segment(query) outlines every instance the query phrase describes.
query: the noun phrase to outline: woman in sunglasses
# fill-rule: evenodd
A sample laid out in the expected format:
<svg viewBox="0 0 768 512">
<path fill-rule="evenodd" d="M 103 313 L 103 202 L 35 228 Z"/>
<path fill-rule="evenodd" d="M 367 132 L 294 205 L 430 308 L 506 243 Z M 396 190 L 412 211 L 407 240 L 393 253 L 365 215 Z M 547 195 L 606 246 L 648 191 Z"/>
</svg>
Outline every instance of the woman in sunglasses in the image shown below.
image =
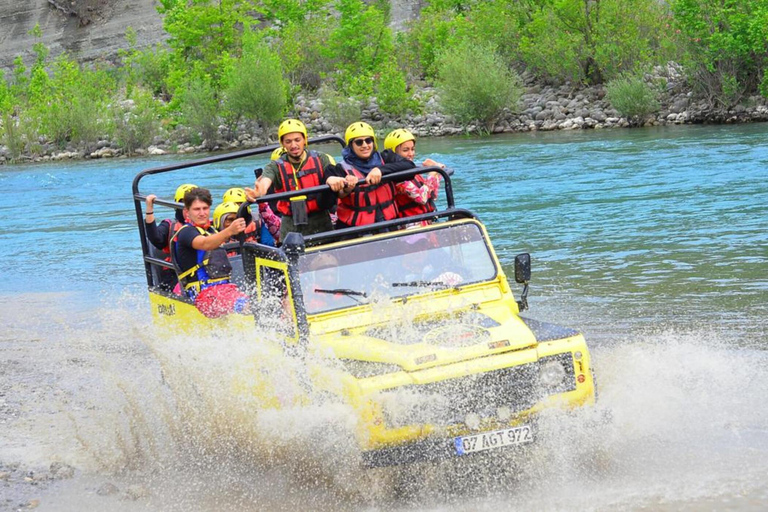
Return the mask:
<svg viewBox="0 0 768 512">
<path fill-rule="evenodd" d="M 336 229 L 359 226 L 397 218 L 398 213 L 394 198 L 395 194 L 395 187 L 393 183 L 380 184 L 382 176 L 396 172 L 415 168 L 415 164 L 391 151 L 378 152 L 373 128 L 369 124 L 362 122 L 355 122 L 348 127 L 345 133 L 346 146 L 342 151 L 343 162 L 337 165 L 331 174 L 347 179 L 344 190 L 339 195 Z M 364 182 L 356 187 L 355 183 Z M 326 168 L 327 175 L 331 169 Z"/>
</svg>

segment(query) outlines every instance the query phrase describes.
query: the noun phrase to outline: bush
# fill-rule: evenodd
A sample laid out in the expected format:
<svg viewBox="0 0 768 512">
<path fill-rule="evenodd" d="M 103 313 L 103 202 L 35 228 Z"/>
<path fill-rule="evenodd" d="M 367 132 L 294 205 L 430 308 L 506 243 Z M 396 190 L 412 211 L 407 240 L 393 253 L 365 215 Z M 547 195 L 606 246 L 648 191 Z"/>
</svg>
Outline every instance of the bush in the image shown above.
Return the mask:
<svg viewBox="0 0 768 512">
<path fill-rule="evenodd" d="M 765 48 L 768 37 L 768 5 L 762 0 L 749 0 L 722 3 L 700 0 L 674 0 L 672 6 L 675 16 L 675 24 L 682 35 L 681 41 L 688 51 L 689 60 L 686 64 L 692 75 L 691 83 L 695 84 L 711 105 L 730 107 L 751 91 L 760 90 L 768 67 L 768 53 Z"/>
<path fill-rule="evenodd" d="M 453 115 L 458 122 L 466 124 L 476 121 L 483 124 L 486 130 L 491 130 L 505 107 L 514 108 L 519 101 L 523 91 L 520 79 L 517 74 L 509 69 L 491 46 L 472 43 L 464 43 L 454 50 L 441 53 L 437 59 L 438 78 L 437 83 L 441 98 L 441 104 L 446 113 Z"/>
<path fill-rule="evenodd" d="M 127 102 L 116 101 L 113 107 L 114 137 L 116 142 L 128 155 L 132 155 L 136 149 L 149 146 L 159 131 L 159 105 L 149 91 L 139 88 L 134 88 L 132 98 L 133 102 L 132 106 Z"/>
<path fill-rule="evenodd" d="M 606 83 L 606 98 L 618 112 L 629 120 L 640 123 L 649 115 L 659 109 L 659 104 L 655 87 L 645 82 L 641 74 L 627 74 Z"/>
<path fill-rule="evenodd" d="M 392 115 L 399 116 L 417 108 L 418 103 L 412 99 L 408 91 L 408 86 L 404 74 L 397 66 L 395 62 L 391 62 L 383 68 L 378 80 L 375 85 L 375 92 L 378 104 L 382 111 Z"/>
<path fill-rule="evenodd" d="M 169 93 L 166 81 L 170 68 L 171 58 L 171 53 L 159 43 L 153 48 L 147 48 L 140 50 L 136 49 L 137 39 L 136 31 L 129 26 L 126 30 L 126 40 L 129 46 L 129 50 L 118 50 L 123 65 L 122 72 L 124 76 L 127 93 L 130 97 L 134 86 L 138 85 L 150 90 L 153 94 L 168 97 Z"/>
<path fill-rule="evenodd" d="M 218 123 L 219 102 L 214 88 L 209 77 L 198 70 L 186 83 L 178 95 L 182 116 L 186 125 L 191 130 L 190 137 L 193 143 L 198 144 L 204 141 L 209 150 L 215 146 L 218 133 Z"/>
<path fill-rule="evenodd" d="M 115 88 L 115 82 L 105 71 L 83 68 L 65 54 L 57 58 L 52 65 L 53 76 L 49 79 L 45 73 L 38 68 L 34 69 L 28 93 L 30 103 L 27 112 L 30 118 L 38 121 L 40 133 L 63 148 L 68 141 L 84 146 L 86 150 L 93 146 L 106 131 L 107 103 Z"/>
<path fill-rule="evenodd" d="M 347 97 L 329 88 L 324 88 L 321 92 L 320 99 L 323 105 L 326 118 L 339 130 L 343 130 L 352 123 L 360 120 L 362 113 L 362 105 L 360 101 L 356 99 Z"/>
<path fill-rule="evenodd" d="M 276 123 L 283 115 L 287 106 L 287 94 L 289 85 L 283 76 L 279 59 L 262 41 L 248 41 L 241 57 L 229 66 L 224 79 L 225 87 L 223 92 L 225 107 L 238 119 L 243 116 L 268 124 Z"/>
</svg>

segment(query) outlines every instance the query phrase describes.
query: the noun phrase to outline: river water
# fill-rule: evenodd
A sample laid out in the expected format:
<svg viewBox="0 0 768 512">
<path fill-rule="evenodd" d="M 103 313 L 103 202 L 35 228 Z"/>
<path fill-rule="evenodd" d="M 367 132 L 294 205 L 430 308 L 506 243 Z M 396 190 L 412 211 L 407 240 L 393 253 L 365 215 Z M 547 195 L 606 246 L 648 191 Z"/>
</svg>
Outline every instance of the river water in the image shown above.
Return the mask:
<svg viewBox="0 0 768 512">
<path fill-rule="evenodd" d="M 182 418 L 195 398 L 176 396 L 166 381 L 169 356 L 151 329 L 130 188 L 138 170 L 172 162 L 175 158 L 73 162 L 0 168 L 0 239 L 4 256 L 0 301 L 0 510 L 36 506 L 42 510 L 293 510 L 306 508 L 329 510 L 763 510 L 768 508 L 768 207 L 768 124 L 545 133 L 419 141 L 417 151 L 453 167 L 457 205 L 473 209 L 486 224 L 509 276 L 515 253 L 530 252 L 534 257 L 529 316 L 582 329 L 592 347 L 599 382 L 601 407 L 611 412 L 612 421 L 598 429 L 578 427 L 520 465 L 486 459 L 463 468 L 412 468 L 419 490 L 386 494 L 351 492 L 333 476 L 334 450 L 324 446 L 325 463 L 305 462 L 311 454 L 273 452 L 268 459 L 246 452 L 229 438 L 208 432 L 204 441 Z M 217 197 L 228 187 L 252 183 L 253 168 L 266 163 L 258 159 L 147 179 L 145 189 L 168 197 L 180 181 L 209 186 Z M 175 358 L 189 357 L 216 390 L 229 358 L 242 356 L 242 340 L 223 337 L 215 358 L 177 339 Z M 327 409 L 267 428 L 298 431 Z M 196 390 L 197 396 L 214 409 L 227 394 Z M 590 448 L 586 460 L 572 454 L 574 445 Z"/>
</svg>

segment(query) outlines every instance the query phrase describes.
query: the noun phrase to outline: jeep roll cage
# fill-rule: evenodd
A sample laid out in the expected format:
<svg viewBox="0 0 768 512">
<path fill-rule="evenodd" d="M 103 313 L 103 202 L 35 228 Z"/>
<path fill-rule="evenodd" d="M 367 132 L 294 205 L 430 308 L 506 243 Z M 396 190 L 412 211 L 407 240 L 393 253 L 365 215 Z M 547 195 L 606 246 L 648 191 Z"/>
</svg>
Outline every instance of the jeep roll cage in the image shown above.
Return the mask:
<svg viewBox="0 0 768 512">
<path fill-rule="evenodd" d="M 314 234 L 299 239 L 299 245 L 319 245 L 395 229 L 405 225 L 426 220 L 431 221 L 442 219 L 475 218 L 474 214 L 468 210 L 455 207 L 452 185 L 449 172 L 439 167 L 417 167 L 417 168 L 390 174 L 382 177 L 381 183 L 398 182 L 412 178 L 416 175 L 435 171 L 443 177 L 447 207 L 443 210 L 361 226 L 347 228 Z M 146 176 L 171 172 L 270 153 L 279 147 L 279 143 L 266 146 L 142 170 L 135 176 L 132 185 L 133 196 L 148 287 L 158 286 L 152 271 L 152 267 L 172 268 L 172 264 L 153 255 L 148 238 L 143 211 L 144 202 L 148 194 L 142 193 L 139 188 L 140 181 Z M 289 192 L 270 194 L 258 198 L 254 204 L 286 199 L 330 190 L 329 185 L 323 185 Z M 338 136 L 330 135 L 309 139 L 307 146 L 337 141 L 344 148 L 344 140 Z M 183 210 L 183 204 L 158 198 L 154 203 L 178 210 Z M 247 207 L 254 203 L 246 202 L 241 205 L 238 216 L 246 217 Z M 285 255 L 283 249 L 259 245 L 265 249 Z M 223 247 L 239 246 L 243 244 L 231 243 Z"/>
</svg>

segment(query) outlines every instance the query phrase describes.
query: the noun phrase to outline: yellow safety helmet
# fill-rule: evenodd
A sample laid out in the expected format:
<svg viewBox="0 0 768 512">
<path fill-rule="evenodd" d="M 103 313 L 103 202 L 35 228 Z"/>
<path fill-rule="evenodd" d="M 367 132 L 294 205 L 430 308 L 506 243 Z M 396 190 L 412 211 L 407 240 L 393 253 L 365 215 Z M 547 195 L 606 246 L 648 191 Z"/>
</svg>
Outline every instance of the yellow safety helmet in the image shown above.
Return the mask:
<svg viewBox="0 0 768 512">
<path fill-rule="evenodd" d="M 278 130 L 278 139 L 282 142 L 283 136 L 287 134 L 296 132 L 300 133 L 304 136 L 305 142 L 308 138 L 307 131 L 305 124 L 300 121 L 296 119 L 287 119 L 280 124 Z"/>
<path fill-rule="evenodd" d="M 213 214 L 213 225 L 216 230 L 221 231 L 223 228 L 223 224 L 224 220 L 228 214 L 237 214 L 239 209 L 239 205 L 233 202 L 223 202 L 216 207 Z"/>
<path fill-rule="evenodd" d="M 348 146 L 351 140 L 356 138 L 369 136 L 373 138 L 374 144 L 374 149 L 377 149 L 376 138 L 373 128 L 368 124 L 362 121 L 353 123 L 347 127 L 345 134 L 345 142 Z"/>
<path fill-rule="evenodd" d="M 285 152 L 285 150 L 282 146 L 277 148 L 272 152 L 270 159 L 273 161 L 280 159 Z"/>
<path fill-rule="evenodd" d="M 197 188 L 197 185 L 191 184 L 181 184 L 176 190 L 174 198 L 174 201 L 179 202 L 183 202 L 184 195 L 191 189 Z"/>
<path fill-rule="evenodd" d="M 409 130 L 405 129 L 396 129 L 388 134 L 385 139 L 384 144 L 385 149 L 395 151 L 398 146 L 408 141 L 416 141 L 415 137 Z"/>
<path fill-rule="evenodd" d="M 240 188 L 230 188 L 224 193 L 223 198 L 224 203 L 229 202 L 240 204 L 246 201 L 247 197 L 244 189 Z"/>
</svg>

